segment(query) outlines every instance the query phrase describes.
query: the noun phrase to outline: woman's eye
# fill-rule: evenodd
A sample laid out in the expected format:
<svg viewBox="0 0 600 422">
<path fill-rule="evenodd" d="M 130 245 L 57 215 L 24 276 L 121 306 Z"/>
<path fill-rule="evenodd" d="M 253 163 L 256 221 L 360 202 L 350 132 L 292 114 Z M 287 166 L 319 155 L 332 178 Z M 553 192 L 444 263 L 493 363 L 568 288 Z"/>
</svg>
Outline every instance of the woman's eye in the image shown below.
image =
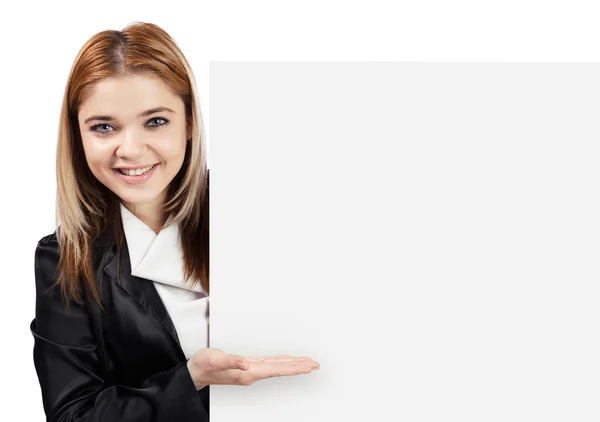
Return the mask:
<svg viewBox="0 0 600 422">
<path fill-rule="evenodd" d="M 91 127 L 90 130 L 98 133 L 105 134 L 114 131 L 114 129 L 111 125 L 107 124 L 98 124 Z M 167 124 L 170 121 L 161 117 L 156 117 L 151 119 L 146 123 L 150 127 L 159 127 Z"/>
<path fill-rule="evenodd" d="M 168 123 L 168 120 L 164 118 L 160 117 L 156 117 L 151 119 L 147 122 L 149 123 L 158 121 L 160 123 L 156 124 L 149 124 L 149 126 L 153 127 L 162 126 Z"/>
<path fill-rule="evenodd" d="M 91 130 L 100 133 L 106 133 L 112 131 L 110 130 L 111 126 L 107 124 L 98 124 L 91 127 Z M 110 129 L 105 129 L 108 128 Z"/>
</svg>

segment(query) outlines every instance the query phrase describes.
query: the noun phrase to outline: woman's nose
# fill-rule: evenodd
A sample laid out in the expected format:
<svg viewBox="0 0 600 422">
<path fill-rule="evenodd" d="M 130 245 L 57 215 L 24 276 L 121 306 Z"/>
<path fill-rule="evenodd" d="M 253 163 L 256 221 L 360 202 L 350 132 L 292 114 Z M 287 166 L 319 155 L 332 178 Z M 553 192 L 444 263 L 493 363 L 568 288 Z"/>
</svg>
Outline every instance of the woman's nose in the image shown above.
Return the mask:
<svg viewBox="0 0 600 422">
<path fill-rule="evenodd" d="M 123 131 L 117 153 L 118 156 L 123 158 L 134 159 L 144 156 L 146 148 L 143 138 L 143 134 L 140 133 L 134 130 Z"/>
</svg>

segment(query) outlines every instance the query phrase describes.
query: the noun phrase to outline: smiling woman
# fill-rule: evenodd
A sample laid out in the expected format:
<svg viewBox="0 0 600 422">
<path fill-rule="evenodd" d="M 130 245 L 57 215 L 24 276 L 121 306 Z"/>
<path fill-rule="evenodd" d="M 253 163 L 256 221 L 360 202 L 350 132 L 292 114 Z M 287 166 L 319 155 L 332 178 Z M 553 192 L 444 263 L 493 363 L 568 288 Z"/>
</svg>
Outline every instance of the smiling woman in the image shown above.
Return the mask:
<svg viewBox="0 0 600 422">
<path fill-rule="evenodd" d="M 35 254 L 36 312 L 30 328 L 35 340 L 34 359 L 47 419 L 57 422 L 78 421 L 208 421 L 210 384 L 248 385 L 268 377 L 309 373 L 320 365 L 308 357 L 274 356 L 257 358 L 228 354 L 209 345 L 209 181 L 204 134 L 193 74 L 187 61 L 171 37 L 157 25 L 135 22 L 121 31 L 109 30 L 94 35 L 80 50 L 69 75 L 61 112 L 57 153 L 57 229 L 39 240 Z"/>
<path fill-rule="evenodd" d="M 185 104 L 179 96 L 175 94 L 163 80 L 149 72 L 130 75 L 108 77 L 94 84 L 79 109 L 78 117 L 81 136 L 87 164 L 95 178 L 119 197 L 124 205 L 157 233 L 167 219 L 161 209 L 167 198 L 167 187 L 181 169 L 185 156 L 187 141 L 191 136 L 190 128 L 186 126 Z M 145 109 L 149 104 L 158 104 L 157 108 Z"/>
</svg>

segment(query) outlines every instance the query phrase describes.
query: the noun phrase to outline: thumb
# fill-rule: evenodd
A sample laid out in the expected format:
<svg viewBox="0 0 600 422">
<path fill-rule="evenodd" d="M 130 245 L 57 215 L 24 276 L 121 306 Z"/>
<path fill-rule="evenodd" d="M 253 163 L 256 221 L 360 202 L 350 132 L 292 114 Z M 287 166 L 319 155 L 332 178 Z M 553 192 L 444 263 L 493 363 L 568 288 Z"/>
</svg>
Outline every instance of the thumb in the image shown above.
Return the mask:
<svg viewBox="0 0 600 422">
<path fill-rule="evenodd" d="M 249 366 L 248 362 L 247 361 L 244 357 L 237 355 L 230 355 L 228 363 L 229 365 L 229 369 L 236 369 L 247 370 Z"/>
</svg>

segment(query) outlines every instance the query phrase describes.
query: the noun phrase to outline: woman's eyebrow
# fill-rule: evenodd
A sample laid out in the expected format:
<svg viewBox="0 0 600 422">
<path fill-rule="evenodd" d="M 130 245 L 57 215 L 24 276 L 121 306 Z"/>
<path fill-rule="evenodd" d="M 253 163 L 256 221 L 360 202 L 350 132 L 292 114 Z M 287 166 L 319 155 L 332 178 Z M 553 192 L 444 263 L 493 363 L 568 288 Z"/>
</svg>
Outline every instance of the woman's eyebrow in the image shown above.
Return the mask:
<svg viewBox="0 0 600 422">
<path fill-rule="evenodd" d="M 148 116 L 152 114 L 165 111 L 175 113 L 172 109 L 167 107 L 162 106 L 150 109 L 141 113 L 136 117 Z M 106 115 L 95 115 L 87 118 L 84 122 L 84 125 L 90 121 L 94 120 L 107 121 L 111 121 L 116 120 L 112 116 Z"/>
</svg>

